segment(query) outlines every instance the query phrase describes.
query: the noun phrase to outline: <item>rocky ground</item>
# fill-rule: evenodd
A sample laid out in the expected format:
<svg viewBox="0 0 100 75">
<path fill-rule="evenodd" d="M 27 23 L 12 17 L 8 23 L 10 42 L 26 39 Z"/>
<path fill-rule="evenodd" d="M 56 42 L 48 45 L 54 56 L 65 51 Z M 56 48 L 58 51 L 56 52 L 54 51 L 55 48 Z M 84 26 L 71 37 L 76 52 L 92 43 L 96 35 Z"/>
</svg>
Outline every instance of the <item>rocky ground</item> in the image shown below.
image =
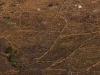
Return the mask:
<svg viewBox="0 0 100 75">
<path fill-rule="evenodd" d="M 0 75 L 100 75 L 100 20 L 100 0 L 0 0 L 0 59 Z"/>
</svg>

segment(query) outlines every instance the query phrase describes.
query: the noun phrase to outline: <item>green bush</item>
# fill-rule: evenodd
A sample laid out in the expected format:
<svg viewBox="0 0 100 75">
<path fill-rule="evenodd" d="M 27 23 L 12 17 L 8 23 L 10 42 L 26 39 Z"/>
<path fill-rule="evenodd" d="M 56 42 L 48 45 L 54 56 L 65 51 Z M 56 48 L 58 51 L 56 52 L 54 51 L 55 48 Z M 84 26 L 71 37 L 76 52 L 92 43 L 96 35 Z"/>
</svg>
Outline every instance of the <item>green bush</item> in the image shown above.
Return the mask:
<svg viewBox="0 0 100 75">
<path fill-rule="evenodd" d="M 9 55 L 7 59 L 8 59 L 8 62 L 13 62 L 11 57 Z"/>
<path fill-rule="evenodd" d="M 15 53 L 10 53 L 9 57 L 8 55 L 8 60 L 9 62 L 13 62 L 12 59 L 14 56 L 15 58 Z"/>
<path fill-rule="evenodd" d="M 10 53 L 9 57 L 13 58 L 14 56 L 15 58 L 15 53 L 11 52 L 13 53 Z"/>
<path fill-rule="evenodd" d="M 11 65 L 16 68 L 18 66 L 14 63 L 11 64 Z"/>
<path fill-rule="evenodd" d="M 12 45 L 11 47 L 9 43 L 9 46 L 6 48 L 5 53 L 8 53 L 9 55 L 7 57 L 8 62 L 10 62 L 12 66 L 16 68 L 17 67 L 15 63 L 14 63 L 12 59 L 15 57 L 16 53 L 17 52 L 13 50 L 12 47 Z"/>
<path fill-rule="evenodd" d="M 12 51 L 13 50 L 11 46 L 8 46 L 6 49 L 5 53 L 11 53 Z"/>
</svg>

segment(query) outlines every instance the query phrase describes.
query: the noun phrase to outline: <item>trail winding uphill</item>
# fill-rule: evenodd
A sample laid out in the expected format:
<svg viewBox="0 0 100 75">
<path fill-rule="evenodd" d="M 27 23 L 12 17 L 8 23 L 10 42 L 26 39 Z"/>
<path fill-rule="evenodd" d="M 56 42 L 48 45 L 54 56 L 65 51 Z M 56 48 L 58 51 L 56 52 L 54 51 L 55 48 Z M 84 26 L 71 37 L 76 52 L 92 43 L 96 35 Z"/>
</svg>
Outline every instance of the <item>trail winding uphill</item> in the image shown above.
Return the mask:
<svg viewBox="0 0 100 75">
<path fill-rule="evenodd" d="M 0 75 L 99 75 L 100 73 L 100 37 L 100 7 L 100 1 L 98 0 L 1 0 L 0 3 L 0 58 L 1 56 L 0 64 L 1 68 L 0 69 Z M 6 51 L 8 49 L 10 44 L 12 51 L 5 53 L 5 49 Z"/>
</svg>

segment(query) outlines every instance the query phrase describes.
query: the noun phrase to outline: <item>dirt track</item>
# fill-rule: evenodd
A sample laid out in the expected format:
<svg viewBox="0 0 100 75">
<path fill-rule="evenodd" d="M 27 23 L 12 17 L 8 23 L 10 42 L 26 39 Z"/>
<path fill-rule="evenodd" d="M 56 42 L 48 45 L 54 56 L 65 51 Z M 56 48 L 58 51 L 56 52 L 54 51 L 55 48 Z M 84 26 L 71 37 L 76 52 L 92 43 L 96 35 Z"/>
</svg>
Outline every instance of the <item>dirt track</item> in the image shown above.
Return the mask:
<svg viewBox="0 0 100 75">
<path fill-rule="evenodd" d="M 100 75 L 100 20 L 100 1 L 98 0 L 0 0 L 0 59 L 0 75 Z M 6 54 L 5 51 L 9 44 L 12 46 L 13 50 L 11 53 L 15 52 L 15 56 L 11 59 L 14 62 L 9 62 L 8 57 L 12 54 Z"/>
</svg>

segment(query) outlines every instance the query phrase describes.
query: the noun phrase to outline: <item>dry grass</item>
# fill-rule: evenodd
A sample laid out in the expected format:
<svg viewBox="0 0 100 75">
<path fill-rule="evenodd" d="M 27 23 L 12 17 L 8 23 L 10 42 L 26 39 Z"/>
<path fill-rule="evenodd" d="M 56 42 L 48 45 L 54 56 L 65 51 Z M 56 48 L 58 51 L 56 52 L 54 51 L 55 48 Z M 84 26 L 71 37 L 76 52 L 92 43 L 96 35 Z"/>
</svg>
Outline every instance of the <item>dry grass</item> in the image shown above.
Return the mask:
<svg viewBox="0 0 100 75">
<path fill-rule="evenodd" d="M 99 68 L 100 62 L 100 51 L 99 53 L 100 45 L 100 20 L 100 1 L 98 0 L 86 0 L 82 1 L 70 0 L 30 0 L 1 0 L 0 3 L 0 58 L 1 56 L 0 64 L 1 68 L 0 69 L 0 75 L 12 75 L 10 74 L 17 75 L 21 75 L 19 74 L 26 75 L 71 75 L 69 74 L 76 75 L 99 75 L 100 73 L 100 66 Z M 16 56 L 11 60 L 15 63 L 12 63 L 8 62 L 7 57 L 10 54 L 5 54 L 4 52 L 8 46 L 9 42 L 16 52 Z"/>
</svg>

